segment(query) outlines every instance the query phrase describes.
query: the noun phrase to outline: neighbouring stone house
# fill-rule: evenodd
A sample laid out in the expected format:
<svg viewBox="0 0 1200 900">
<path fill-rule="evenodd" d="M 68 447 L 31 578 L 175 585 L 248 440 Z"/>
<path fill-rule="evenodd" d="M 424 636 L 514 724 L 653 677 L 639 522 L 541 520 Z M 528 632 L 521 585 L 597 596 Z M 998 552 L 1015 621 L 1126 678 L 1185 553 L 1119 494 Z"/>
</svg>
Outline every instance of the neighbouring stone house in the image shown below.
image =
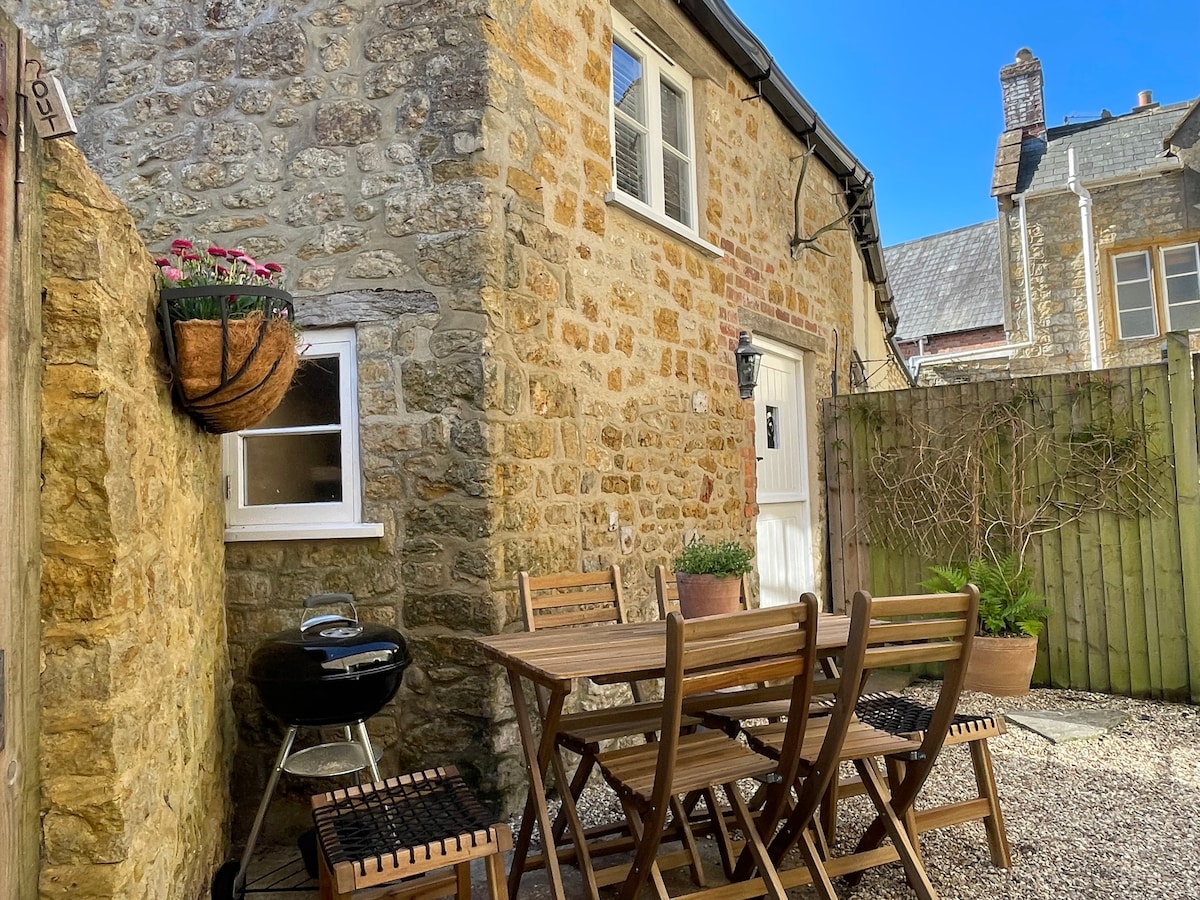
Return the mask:
<svg viewBox="0 0 1200 900">
<path fill-rule="evenodd" d="M 354 593 L 364 617 L 397 624 L 416 655 L 393 709 L 370 722 L 392 769 L 456 760 L 496 797 L 513 798 L 524 778 L 506 688 L 474 647 L 471 636 L 520 626 L 514 586 L 517 571 L 553 572 L 620 563 L 636 615 L 651 616 L 651 571 L 695 532 L 754 541 L 761 514 L 758 456 L 786 453 L 790 490 L 771 492 L 801 524 L 803 584 L 820 587 L 825 543 L 818 402 L 836 380 L 845 392 L 907 385 L 892 339 L 895 322 L 867 172 L 781 74 L 765 50 L 721 0 L 529 0 L 520 4 L 479 0 L 246 0 L 239 2 L 2 2 L 68 89 L 87 158 L 130 211 L 147 246 L 160 252 L 177 235 L 235 244 L 285 266 L 313 359 L 297 383 L 329 415 L 278 434 L 224 438 L 225 606 L 239 739 L 232 792 L 243 820 L 257 802 L 282 731 L 260 708 L 244 675 L 249 654 L 264 635 L 296 624 L 301 599 L 322 590 Z M 768 352 L 755 402 L 740 400 L 732 354 L 743 329 Z M 772 430 L 787 419 L 789 443 L 767 442 L 768 407 Z M 792 198 L 807 153 L 811 157 L 797 211 Z M 804 239 L 845 217 L 810 249 Z"/>
<path fill-rule="evenodd" d="M 1200 99 L 1161 106 L 1144 90 L 1131 112 L 1047 128 L 1041 62 L 1024 48 L 1000 73 L 1005 123 L 997 150 L 992 192 L 998 203 L 1001 318 L 1007 341 L 997 345 L 990 334 L 981 342 L 932 352 L 953 327 L 933 327 L 928 334 L 929 353 L 920 359 L 927 377 L 986 378 L 1001 373 L 1021 375 L 1136 364 L 1160 359 L 1165 332 L 1200 329 Z M 908 307 L 923 308 L 943 302 L 916 285 L 911 289 L 894 285 L 903 335 Z M 1072 152 L 1079 191 L 1085 195 L 1091 222 L 1091 261 L 1085 266 L 1081 196 L 1068 186 Z M 952 297 L 931 319 L 953 325 L 957 315 Z M 995 288 L 994 276 L 988 275 L 989 292 Z"/>
<path fill-rule="evenodd" d="M 1007 358 L 988 360 L 995 348 L 1005 346 L 1003 283 L 997 221 L 990 221 L 886 247 L 884 253 L 891 286 L 901 315 L 896 329 L 896 343 L 918 384 L 943 383 L 975 379 L 988 371 L 988 364 L 999 365 L 998 374 L 1007 374 Z"/>
</svg>

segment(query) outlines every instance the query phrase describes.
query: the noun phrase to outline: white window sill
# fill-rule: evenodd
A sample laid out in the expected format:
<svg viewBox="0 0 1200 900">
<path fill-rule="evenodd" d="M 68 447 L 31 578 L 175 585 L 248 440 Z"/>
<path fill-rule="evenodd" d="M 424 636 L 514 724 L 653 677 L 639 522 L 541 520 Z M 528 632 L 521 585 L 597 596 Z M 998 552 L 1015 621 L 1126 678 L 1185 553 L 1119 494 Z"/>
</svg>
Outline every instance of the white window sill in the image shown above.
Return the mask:
<svg viewBox="0 0 1200 900">
<path fill-rule="evenodd" d="M 370 538 L 383 537 L 384 527 L 382 523 L 358 523 L 356 524 L 315 524 L 309 525 L 295 524 L 230 526 L 225 529 L 224 536 L 225 542 L 337 539 Z"/>
<path fill-rule="evenodd" d="M 723 250 L 700 237 L 695 231 L 668 217 L 623 194 L 615 192 L 607 192 L 604 197 L 606 204 L 619 207 L 641 221 L 669 232 L 677 238 L 713 258 L 720 258 L 724 256 Z"/>
</svg>

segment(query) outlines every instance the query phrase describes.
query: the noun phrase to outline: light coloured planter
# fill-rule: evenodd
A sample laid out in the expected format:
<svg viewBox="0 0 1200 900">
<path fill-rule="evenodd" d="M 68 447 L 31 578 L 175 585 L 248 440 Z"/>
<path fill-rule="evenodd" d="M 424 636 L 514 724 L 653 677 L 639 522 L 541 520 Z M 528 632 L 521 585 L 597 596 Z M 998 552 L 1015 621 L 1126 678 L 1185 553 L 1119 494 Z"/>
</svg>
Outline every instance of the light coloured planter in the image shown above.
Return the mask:
<svg viewBox="0 0 1200 900">
<path fill-rule="evenodd" d="M 678 572 L 676 576 L 679 598 L 680 611 L 684 618 L 698 618 L 734 612 L 740 610 L 741 580 L 739 576 L 718 576 L 707 574 L 700 575 Z"/>
<path fill-rule="evenodd" d="M 986 692 L 995 696 L 1018 696 L 1029 692 L 1037 654 L 1038 638 L 1029 636 L 1007 637 L 975 636 L 963 684 L 964 689 Z"/>
</svg>

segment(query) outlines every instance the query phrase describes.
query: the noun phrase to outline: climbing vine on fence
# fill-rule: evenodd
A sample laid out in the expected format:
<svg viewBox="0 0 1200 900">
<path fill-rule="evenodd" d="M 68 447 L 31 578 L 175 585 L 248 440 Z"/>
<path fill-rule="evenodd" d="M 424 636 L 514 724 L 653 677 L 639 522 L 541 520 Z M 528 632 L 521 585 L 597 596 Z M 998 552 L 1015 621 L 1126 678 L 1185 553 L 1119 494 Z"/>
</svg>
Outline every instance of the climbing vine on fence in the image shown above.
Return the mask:
<svg viewBox="0 0 1200 900">
<path fill-rule="evenodd" d="M 1133 398 L 1103 379 L 1082 378 L 1057 398 L 1027 386 L 996 390 L 992 397 L 964 392 L 955 402 L 928 408 L 919 404 L 889 405 L 867 395 L 853 399 L 844 410 L 866 434 L 865 478 L 858 493 L 860 513 L 856 526 L 871 543 L 894 550 L 914 550 L 927 559 L 999 557 L 1012 550 L 1022 558 L 1034 537 L 1100 511 L 1131 518 L 1166 509 L 1162 474 L 1167 462 L 1153 447 L 1154 428 L 1130 413 Z"/>
</svg>

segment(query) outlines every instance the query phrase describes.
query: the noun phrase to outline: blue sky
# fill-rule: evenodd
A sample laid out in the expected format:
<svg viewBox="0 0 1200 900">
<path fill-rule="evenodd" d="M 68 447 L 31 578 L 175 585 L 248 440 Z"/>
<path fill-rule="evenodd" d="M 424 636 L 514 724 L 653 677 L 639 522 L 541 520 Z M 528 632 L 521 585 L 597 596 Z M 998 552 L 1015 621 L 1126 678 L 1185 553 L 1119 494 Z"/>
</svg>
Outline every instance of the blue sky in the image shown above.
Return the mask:
<svg viewBox="0 0 1200 900">
<path fill-rule="evenodd" d="M 1200 2 L 1192 0 L 1126 2 L 1049 0 L 1010 3 L 932 2 L 889 0 L 726 0 L 760 40 L 811 106 L 876 178 L 877 213 L 885 246 L 981 222 L 997 214 L 990 187 L 996 141 L 1004 125 L 998 72 L 1026 45 L 1043 64 L 1047 125 L 1062 125 L 1064 117 L 1095 119 L 1105 107 L 1117 116 L 1134 108 L 1139 90 L 1152 90 L 1154 101 L 1167 105 L 1200 96 L 1200 67 L 1195 46 L 1200 34 Z"/>
</svg>

